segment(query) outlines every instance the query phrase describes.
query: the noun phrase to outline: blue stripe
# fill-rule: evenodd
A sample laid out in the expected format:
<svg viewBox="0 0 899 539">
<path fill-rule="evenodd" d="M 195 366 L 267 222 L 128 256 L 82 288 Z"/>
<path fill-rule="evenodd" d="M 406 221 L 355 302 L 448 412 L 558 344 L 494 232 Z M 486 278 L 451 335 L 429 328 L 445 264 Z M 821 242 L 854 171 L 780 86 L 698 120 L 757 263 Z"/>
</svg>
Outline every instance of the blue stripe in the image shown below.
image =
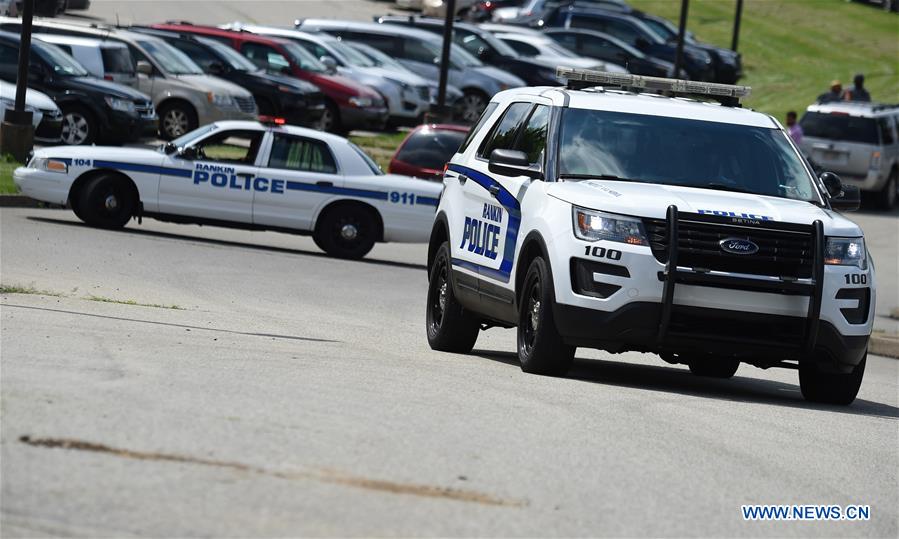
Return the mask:
<svg viewBox="0 0 899 539">
<path fill-rule="evenodd" d="M 388 192 L 370 190 L 319 185 L 293 181 L 286 181 L 286 188 L 290 190 L 306 191 L 333 194 L 337 194 L 362 198 L 367 198 L 381 200 L 388 200 Z"/>
<path fill-rule="evenodd" d="M 119 170 L 148 173 L 154 173 L 164 175 L 187 178 L 191 178 L 193 174 L 193 170 L 188 170 L 175 168 L 119 162 L 110 161 L 94 160 L 94 167 L 101 168 L 111 168 Z"/>
<path fill-rule="evenodd" d="M 476 263 L 454 258 L 451 264 L 476 272 L 480 275 L 505 283 L 509 283 L 520 228 L 521 218 L 520 203 L 516 197 L 496 180 L 485 174 L 473 169 L 459 165 L 449 164 L 448 169 L 466 176 L 489 192 L 490 187 L 496 185 L 500 189 L 496 196 L 496 200 L 507 210 L 509 216 L 504 247 L 503 258 L 498 269 Z"/>
<path fill-rule="evenodd" d="M 439 199 L 435 197 L 416 195 L 416 204 L 423 205 L 437 206 L 439 202 Z"/>
</svg>

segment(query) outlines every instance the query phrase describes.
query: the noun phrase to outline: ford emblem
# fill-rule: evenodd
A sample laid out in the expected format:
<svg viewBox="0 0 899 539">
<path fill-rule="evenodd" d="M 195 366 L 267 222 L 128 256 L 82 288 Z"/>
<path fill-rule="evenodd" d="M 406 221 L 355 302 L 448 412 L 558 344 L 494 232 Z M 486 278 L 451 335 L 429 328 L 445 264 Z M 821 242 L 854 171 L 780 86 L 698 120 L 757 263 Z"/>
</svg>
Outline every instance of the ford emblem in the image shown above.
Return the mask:
<svg viewBox="0 0 899 539">
<path fill-rule="evenodd" d="M 720 241 L 719 245 L 722 250 L 727 253 L 739 255 L 751 255 L 757 253 L 759 249 L 758 245 L 748 239 L 734 238 L 727 238 Z"/>
</svg>

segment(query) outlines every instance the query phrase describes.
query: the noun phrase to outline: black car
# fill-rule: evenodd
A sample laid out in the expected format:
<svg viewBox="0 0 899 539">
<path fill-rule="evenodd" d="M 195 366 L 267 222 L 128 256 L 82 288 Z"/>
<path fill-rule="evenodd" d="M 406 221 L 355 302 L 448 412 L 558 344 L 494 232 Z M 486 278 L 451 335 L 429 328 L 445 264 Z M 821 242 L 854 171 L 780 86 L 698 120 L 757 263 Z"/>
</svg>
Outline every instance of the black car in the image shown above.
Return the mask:
<svg viewBox="0 0 899 539">
<path fill-rule="evenodd" d="M 642 21 L 633 16 L 622 13 L 596 9 L 579 7 L 574 5 L 552 7 L 537 20 L 531 22 L 532 26 L 544 28 L 582 28 L 594 30 L 611 35 L 652 57 L 671 62 L 675 61 L 677 44 L 666 41 Z M 710 54 L 694 45 L 684 44 L 683 69 L 691 80 L 710 81 L 716 79 Z"/>
<path fill-rule="evenodd" d="M 517 76 L 531 86 L 557 85 L 562 82 L 555 75 L 556 66 L 530 58 L 524 58 L 508 45 L 497 38 L 490 32 L 468 23 L 456 22 L 453 26 L 454 32 L 453 41 L 486 64 L 501 69 Z M 443 19 L 409 16 L 383 16 L 373 19 L 379 23 L 411 26 L 442 35 L 444 26 Z"/>
<path fill-rule="evenodd" d="M 610 62 L 623 66 L 632 74 L 661 77 L 672 77 L 674 70 L 674 65 L 670 62 L 651 57 L 633 47 L 614 37 L 594 30 L 578 29 L 548 28 L 543 32 L 564 47 L 581 56 Z"/>
<path fill-rule="evenodd" d="M 161 38 L 191 58 L 205 73 L 219 77 L 244 88 L 253 94 L 260 116 L 283 117 L 288 124 L 317 128 L 325 109 L 325 96 L 315 85 L 295 78 L 267 73 L 230 47 L 213 39 L 194 35 L 142 27 L 131 27 L 130 30 L 149 34 Z"/>
<path fill-rule="evenodd" d="M 31 49 L 28 86 L 46 94 L 56 102 L 63 114 L 62 141 L 67 144 L 90 144 L 96 142 L 119 143 L 155 133 L 158 121 L 152 102 L 149 97 L 127 86 L 92 77 L 79 63 L 56 46 L 33 39 Z M 16 82 L 20 35 L 0 31 L 0 78 L 10 82 Z"/>
</svg>

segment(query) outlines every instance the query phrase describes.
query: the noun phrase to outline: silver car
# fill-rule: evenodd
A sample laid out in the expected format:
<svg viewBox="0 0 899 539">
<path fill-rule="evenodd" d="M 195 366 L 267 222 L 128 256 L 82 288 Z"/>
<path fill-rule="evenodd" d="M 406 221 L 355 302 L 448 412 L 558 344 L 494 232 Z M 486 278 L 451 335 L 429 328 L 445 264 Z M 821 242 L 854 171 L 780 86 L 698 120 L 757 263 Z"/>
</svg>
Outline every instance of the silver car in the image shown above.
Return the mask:
<svg viewBox="0 0 899 539">
<path fill-rule="evenodd" d="M 800 121 L 803 136 L 799 144 L 802 151 L 815 166 L 826 171 L 837 173 L 844 183 L 858 186 L 861 190 L 873 193 L 882 209 L 893 209 L 899 200 L 899 105 L 883 105 L 859 102 L 836 102 L 809 106 Z"/>
<path fill-rule="evenodd" d="M 256 104 L 250 92 L 234 84 L 219 78 L 207 75 L 188 57 L 161 39 L 147 35 L 98 24 L 78 24 L 50 19 L 34 18 L 35 32 L 90 37 L 121 42 L 128 46 L 138 74 L 138 90 L 151 96 L 159 117 L 159 135 L 165 139 L 173 139 L 202 125 L 221 120 L 255 120 L 258 116 Z M 0 28 L 15 31 L 21 31 L 21 19 L 0 18 Z"/>
<path fill-rule="evenodd" d="M 352 22 L 318 19 L 307 19 L 296 23 L 299 28 L 305 31 L 322 31 L 346 40 L 365 43 L 395 58 L 409 69 L 425 78 L 437 80 L 439 76 L 439 65 L 442 48 L 442 38 L 434 33 L 414 28 L 385 24 Z M 465 94 L 458 104 L 459 120 L 474 124 L 494 94 L 510 88 L 526 86 L 523 80 L 507 72 L 484 64 L 456 44 L 452 44 L 450 53 L 449 84 L 457 87 Z"/>
<path fill-rule="evenodd" d="M 134 64 L 130 52 L 125 44 L 120 42 L 100 39 L 56 34 L 35 34 L 34 37 L 46 42 L 54 44 L 77 60 L 92 76 L 137 88 L 138 82 Z"/>
</svg>

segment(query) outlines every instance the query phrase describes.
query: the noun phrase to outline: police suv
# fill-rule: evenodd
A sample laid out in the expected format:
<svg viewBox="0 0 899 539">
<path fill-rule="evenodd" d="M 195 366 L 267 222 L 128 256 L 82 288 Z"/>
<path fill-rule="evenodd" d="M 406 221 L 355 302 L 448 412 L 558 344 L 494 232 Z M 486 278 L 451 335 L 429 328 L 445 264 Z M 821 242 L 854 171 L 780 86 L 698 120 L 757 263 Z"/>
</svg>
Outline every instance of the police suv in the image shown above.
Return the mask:
<svg viewBox="0 0 899 539">
<path fill-rule="evenodd" d="M 133 217 L 153 217 L 160 220 L 312 234 L 317 245 L 333 257 L 360 258 L 369 252 L 375 242 L 426 242 L 441 189 L 440 184 L 396 175 L 386 175 L 358 146 L 341 137 L 314 130 L 286 125 L 278 118 L 271 122 L 223 121 L 203 126 L 154 150 L 105 147 L 55 147 L 38 150 L 26 167 L 18 168 L 13 175 L 17 185 L 28 197 L 55 204 L 68 204 L 79 218 L 93 227 L 121 228 Z"/>
<path fill-rule="evenodd" d="M 686 364 L 696 375 L 730 378 L 742 362 L 762 368 L 785 367 L 798 369 L 802 394 L 810 401 L 846 404 L 853 402 L 863 377 L 875 303 L 874 270 L 860 228 L 836 211 L 857 209 L 859 192 L 828 172 L 817 178 L 775 118 L 739 107 L 739 100 L 751 91 L 744 87 L 559 68 L 568 86 L 521 88 L 498 93 L 448 166 L 428 252 L 429 284 L 426 314 L 427 336 L 432 349 L 464 353 L 472 349 L 480 330 L 494 326 L 517 327 L 518 354 L 523 371 L 561 376 L 570 368 L 576 347 L 657 353 L 668 363 Z"/>
</svg>

